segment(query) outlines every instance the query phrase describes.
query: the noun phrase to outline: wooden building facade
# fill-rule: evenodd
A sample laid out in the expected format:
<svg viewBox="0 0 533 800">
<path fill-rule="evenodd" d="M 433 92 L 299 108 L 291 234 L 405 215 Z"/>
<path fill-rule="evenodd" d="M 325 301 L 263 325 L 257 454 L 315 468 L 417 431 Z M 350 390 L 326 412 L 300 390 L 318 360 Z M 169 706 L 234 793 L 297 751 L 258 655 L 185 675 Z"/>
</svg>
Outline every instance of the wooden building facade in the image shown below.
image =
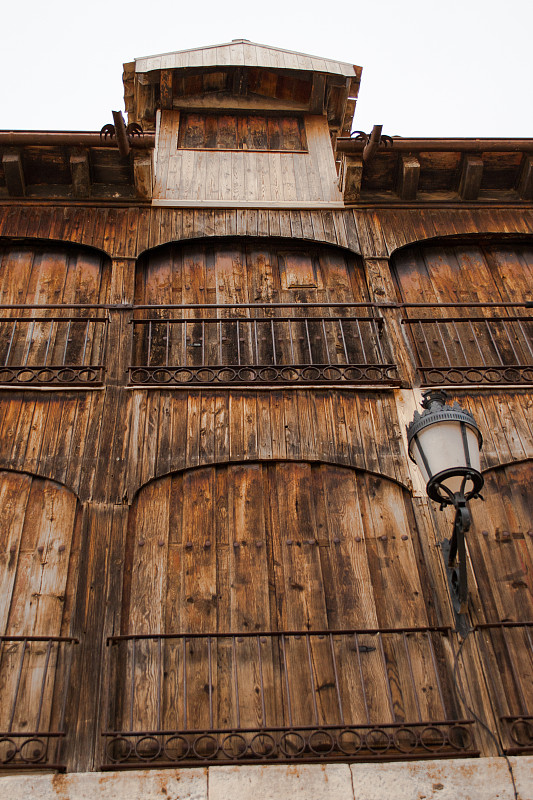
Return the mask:
<svg viewBox="0 0 533 800">
<path fill-rule="evenodd" d="M 361 69 L 238 40 L 228 45 L 145 59 L 125 65 L 124 84 L 130 127 L 101 138 L 96 134 L 0 134 L 0 770 L 66 769 L 72 771 L 220 764 L 378 761 L 533 753 L 533 140 L 381 140 L 372 153 L 368 139 L 349 137 Z M 427 499 L 420 476 L 407 457 L 405 431 L 425 387 L 443 387 L 475 416 L 483 435 L 484 502 L 474 501 L 468 543 L 470 633 L 464 641 L 456 632 L 441 546 L 453 519 Z"/>
</svg>

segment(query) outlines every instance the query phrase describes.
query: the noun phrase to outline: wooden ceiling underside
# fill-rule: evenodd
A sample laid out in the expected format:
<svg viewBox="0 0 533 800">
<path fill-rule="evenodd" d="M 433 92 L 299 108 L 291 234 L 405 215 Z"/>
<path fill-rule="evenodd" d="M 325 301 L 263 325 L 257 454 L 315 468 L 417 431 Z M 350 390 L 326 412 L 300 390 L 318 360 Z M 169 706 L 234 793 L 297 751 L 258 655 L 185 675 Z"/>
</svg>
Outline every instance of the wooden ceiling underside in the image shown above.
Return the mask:
<svg viewBox="0 0 533 800">
<path fill-rule="evenodd" d="M 533 154 L 529 152 L 486 152 L 472 153 L 465 151 L 446 152 L 444 143 L 442 152 L 427 152 L 421 151 L 405 152 L 395 151 L 394 146 L 381 149 L 370 162 L 364 162 L 362 155 L 340 154 L 338 163 L 345 203 L 386 202 L 514 202 L 518 201 L 531 202 L 533 198 Z"/>
<path fill-rule="evenodd" d="M 285 112 L 290 111 L 326 115 L 332 135 L 349 135 L 360 82 L 361 70 L 354 67 L 354 77 L 317 72 L 245 66 L 226 66 L 202 68 L 158 69 L 141 73 L 135 73 L 135 63 L 124 64 L 124 97 L 129 122 L 137 122 L 144 128 L 153 128 L 157 109 L 213 110 L 227 108 L 232 110 L 247 109 Z"/>
<path fill-rule="evenodd" d="M 25 146 L 20 148 L 0 147 L 0 198 L 36 199 L 45 198 L 63 199 L 132 200 L 151 200 L 151 155 L 148 151 L 131 153 L 127 159 L 121 159 L 117 149 L 108 147 L 83 148 L 60 146 Z"/>
</svg>

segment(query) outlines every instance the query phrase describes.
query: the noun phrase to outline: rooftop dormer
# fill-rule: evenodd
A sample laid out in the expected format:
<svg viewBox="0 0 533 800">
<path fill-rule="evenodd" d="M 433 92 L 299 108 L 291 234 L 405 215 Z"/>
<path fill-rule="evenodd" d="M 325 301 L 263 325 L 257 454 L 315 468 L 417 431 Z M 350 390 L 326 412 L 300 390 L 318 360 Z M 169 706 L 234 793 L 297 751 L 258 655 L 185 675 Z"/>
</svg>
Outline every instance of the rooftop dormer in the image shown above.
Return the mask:
<svg viewBox="0 0 533 800">
<path fill-rule="evenodd" d="M 236 39 L 230 43 L 140 58 L 124 66 L 125 105 L 130 122 L 139 122 L 146 130 L 154 127 L 156 110 L 178 110 L 201 111 L 230 110 L 270 112 L 296 112 L 326 116 L 331 136 L 350 134 L 362 69 L 350 64 L 250 42 L 244 39 Z"/>
</svg>

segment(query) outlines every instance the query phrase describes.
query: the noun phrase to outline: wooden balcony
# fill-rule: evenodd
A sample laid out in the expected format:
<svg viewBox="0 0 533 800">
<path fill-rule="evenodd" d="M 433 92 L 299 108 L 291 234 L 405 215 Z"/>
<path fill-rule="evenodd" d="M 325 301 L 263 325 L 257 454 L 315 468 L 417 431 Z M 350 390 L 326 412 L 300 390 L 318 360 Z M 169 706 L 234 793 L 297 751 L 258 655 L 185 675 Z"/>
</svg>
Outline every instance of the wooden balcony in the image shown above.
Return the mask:
<svg viewBox="0 0 533 800">
<path fill-rule="evenodd" d="M 384 322 L 373 307 L 360 304 L 281 304 L 232 305 L 207 305 L 159 307 L 137 306 L 133 326 L 132 364 L 128 367 L 130 384 L 158 386 L 208 385 L 308 384 L 398 385 L 398 377 L 384 334 Z"/>
<path fill-rule="evenodd" d="M 0 770 L 48 769 L 63 770 L 62 743 L 65 736 L 64 719 L 72 656 L 72 645 L 77 641 L 69 637 L 0 636 Z"/>
<path fill-rule="evenodd" d="M 108 640 L 109 672 L 116 690 L 109 698 L 108 727 L 104 732 L 104 769 L 136 767 L 249 763 L 379 760 L 477 756 L 472 719 L 465 718 L 453 686 L 452 667 L 455 646 L 449 628 L 409 628 L 405 629 L 148 635 L 115 636 Z"/>
<path fill-rule="evenodd" d="M 401 307 L 408 313 L 402 320 L 409 333 L 423 385 L 478 385 L 533 384 L 533 312 L 519 313 L 525 306 L 517 304 L 471 304 L 457 303 L 436 305 L 426 304 L 406 304 Z"/>
<path fill-rule="evenodd" d="M 27 306 L 0 306 L 0 385 L 33 386 L 88 386 L 102 384 L 105 369 L 103 363 L 106 345 L 108 317 L 82 311 L 69 316 L 69 307 L 56 305 L 48 308 Z"/>
</svg>

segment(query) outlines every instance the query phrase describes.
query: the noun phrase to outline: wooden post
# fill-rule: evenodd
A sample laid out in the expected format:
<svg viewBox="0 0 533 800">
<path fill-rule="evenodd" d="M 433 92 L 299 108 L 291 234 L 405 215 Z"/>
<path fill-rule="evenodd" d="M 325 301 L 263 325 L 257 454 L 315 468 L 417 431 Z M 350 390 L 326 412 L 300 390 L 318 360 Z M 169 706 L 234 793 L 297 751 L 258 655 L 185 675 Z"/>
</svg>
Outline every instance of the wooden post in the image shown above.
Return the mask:
<svg viewBox="0 0 533 800">
<path fill-rule="evenodd" d="M 399 166 L 397 184 L 397 192 L 401 200 L 407 201 L 411 201 L 416 199 L 420 174 L 420 163 L 418 159 L 413 156 L 401 154 L 399 160 Z"/>
<path fill-rule="evenodd" d="M 10 196 L 21 197 L 25 195 L 25 184 L 23 167 L 20 153 L 16 152 L 6 153 L 2 156 L 2 164 L 8 192 Z"/>
<path fill-rule="evenodd" d="M 481 184 L 483 173 L 483 162 L 481 157 L 469 155 L 464 157 L 459 187 L 459 194 L 462 200 L 472 201 L 477 199 Z"/>
<path fill-rule="evenodd" d="M 88 198 L 90 195 L 90 176 L 88 152 L 84 151 L 77 154 L 71 155 L 69 160 L 73 187 L 73 193 L 76 198 Z"/>
</svg>

